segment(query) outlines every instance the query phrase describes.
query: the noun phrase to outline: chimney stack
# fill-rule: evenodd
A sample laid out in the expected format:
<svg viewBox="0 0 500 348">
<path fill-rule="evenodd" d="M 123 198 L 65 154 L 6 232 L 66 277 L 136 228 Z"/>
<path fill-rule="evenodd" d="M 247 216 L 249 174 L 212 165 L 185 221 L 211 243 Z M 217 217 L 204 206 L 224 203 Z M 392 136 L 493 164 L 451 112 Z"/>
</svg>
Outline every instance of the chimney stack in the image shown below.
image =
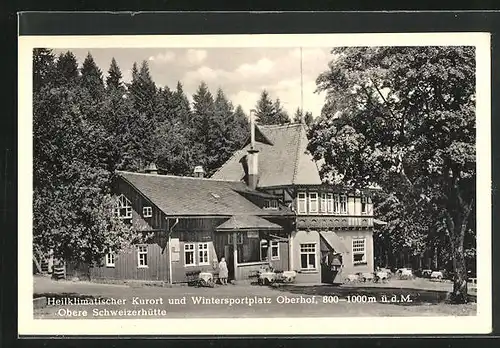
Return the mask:
<svg viewBox="0 0 500 348">
<path fill-rule="evenodd" d="M 251 141 L 251 146 L 249 150 L 247 155 L 248 163 L 248 186 L 252 189 L 256 189 L 258 181 L 258 152 L 260 152 L 256 149 L 255 142 L 255 110 L 251 109 L 250 112 Z"/>
<path fill-rule="evenodd" d="M 203 167 L 201 166 L 196 166 L 194 169 L 194 177 L 203 178 L 204 178 L 205 172 Z"/>
<path fill-rule="evenodd" d="M 151 162 L 145 169 L 145 173 L 152 174 L 158 174 L 158 169 L 154 162 Z"/>
</svg>

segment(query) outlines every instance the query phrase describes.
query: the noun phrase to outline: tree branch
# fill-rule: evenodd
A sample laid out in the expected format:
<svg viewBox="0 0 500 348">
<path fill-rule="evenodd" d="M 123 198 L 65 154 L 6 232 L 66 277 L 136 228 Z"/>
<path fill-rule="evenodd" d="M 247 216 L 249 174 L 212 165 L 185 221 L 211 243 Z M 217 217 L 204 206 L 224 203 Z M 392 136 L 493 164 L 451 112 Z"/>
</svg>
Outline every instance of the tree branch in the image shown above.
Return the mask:
<svg viewBox="0 0 500 348">
<path fill-rule="evenodd" d="M 449 238 L 452 239 L 452 237 L 454 234 L 454 222 L 448 211 L 445 208 L 444 212 L 446 225 L 446 232 Z"/>
<path fill-rule="evenodd" d="M 382 203 L 378 204 L 377 205 L 374 209 L 374 212 L 377 212 L 386 205 L 392 201 L 393 202 L 399 202 L 399 199 L 394 195 L 393 194 L 389 194 L 388 196 Z"/>
<path fill-rule="evenodd" d="M 416 84 L 416 88 L 419 89 L 422 94 L 424 104 L 426 109 L 428 113 L 430 113 L 430 109 L 427 98 L 425 97 L 426 93 L 418 84 Z"/>
<path fill-rule="evenodd" d="M 472 198 L 469 204 L 466 206 L 463 219 L 462 220 L 460 237 L 461 245 L 463 245 L 465 234 L 465 230 L 466 230 L 470 214 L 474 205 L 474 198 Z"/>
<path fill-rule="evenodd" d="M 404 170 L 402 154 L 402 150 L 399 150 L 398 157 L 399 162 L 398 167 L 400 173 L 403 179 L 410 188 L 414 191 L 414 185 L 411 181 L 406 174 Z M 387 100 L 383 95 L 378 87 L 371 77 L 370 79 L 372 84 L 388 109 L 391 115 L 396 119 L 398 119 L 397 115 L 393 111 Z M 400 133 L 400 140 L 403 144 L 404 132 L 404 123 L 405 119 L 403 115 L 401 115 L 400 120 L 401 120 Z"/>
</svg>

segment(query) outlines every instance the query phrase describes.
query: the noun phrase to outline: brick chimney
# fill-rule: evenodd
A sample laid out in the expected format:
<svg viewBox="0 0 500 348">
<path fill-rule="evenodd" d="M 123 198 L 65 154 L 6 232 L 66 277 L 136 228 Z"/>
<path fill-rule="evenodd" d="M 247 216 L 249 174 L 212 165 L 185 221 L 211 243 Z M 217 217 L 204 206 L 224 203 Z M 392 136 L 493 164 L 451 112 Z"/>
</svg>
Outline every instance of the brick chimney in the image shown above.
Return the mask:
<svg viewBox="0 0 500 348">
<path fill-rule="evenodd" d="M 203 178 L 204 178 L 205 172 L 203 167 L 201 166 L 196 166 L 194 169 L 194 177 Z"/>
<path fill-rule="evenodd" d="M 258 182 L 259 177 L 258 166 L 258 152 L 260 152 L 256 149 L 255 142 L 255 110 L 251 109 L 250 112 L 251 141 L 251 146 L 248 151 L 247 158 L 248 164 L 247 162 L 248 168 L 248 186 L 252 189 L 256 189 Z"/>
</svg>

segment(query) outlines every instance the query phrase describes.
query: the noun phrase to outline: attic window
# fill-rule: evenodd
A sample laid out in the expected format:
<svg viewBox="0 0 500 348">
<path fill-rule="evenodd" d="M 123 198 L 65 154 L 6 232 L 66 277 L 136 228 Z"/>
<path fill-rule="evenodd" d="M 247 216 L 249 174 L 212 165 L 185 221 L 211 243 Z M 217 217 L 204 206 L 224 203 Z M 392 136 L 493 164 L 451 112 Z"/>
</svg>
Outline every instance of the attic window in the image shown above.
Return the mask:
<svg viewBox="0 0 500 348">
<path fill-rule="evenodd" d="M 114 212 L 115 212 L 115 216 L 121 219 L 131 219 L 132 217 L 132 206 L 130 201 L 129 201 L 123 194 L 118 197 L 117 204 L 116 204 Z"/>
<path fill-rule="evenodd" d="M 264 203 L 264 209 L 277 210 L 278 208 L 278 204 L 277 200 L 273 199 L 266 199 Z"/>
<path fill-rule="evenodd" d="M 143 217 L 147 218 L 148 217 L 152 217 L 152 207 L 146 206 L 147 207 L 143 207 Z"/>
<path fill-rule="evenodd" d="M 211 193 L 211 194 L 214 198 L 218 199 L 221 197 L 219 195 L 215 193 Z"/>
</svg>

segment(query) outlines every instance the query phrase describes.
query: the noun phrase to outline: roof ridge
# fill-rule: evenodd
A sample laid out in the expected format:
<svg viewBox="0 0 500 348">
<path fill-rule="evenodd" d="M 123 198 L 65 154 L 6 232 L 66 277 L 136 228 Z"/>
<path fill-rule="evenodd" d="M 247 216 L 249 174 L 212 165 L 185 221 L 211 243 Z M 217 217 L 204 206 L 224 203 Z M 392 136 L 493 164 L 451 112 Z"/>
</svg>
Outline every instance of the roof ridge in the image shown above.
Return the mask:
<svg viewBox="0 0 500 348">
<path fill-rule="evenodd" d="M 269 128 L 287 128 L 296 127 L 302 125 L 299 123 L 288 123 L 290 124 L 280 125 L 257 125 L 258 127 Z"/>
<path fill-rule="evenodd" d="M 203 180 L 232 183 L 241 183 L 241 181 L 223 179 L 207 178 L 206 177 L 202 178 L 197 177 L 181 176 L 165 174 L 159 174 L 141 173 L 125 171 L 117 170 L 117 173 L 129 174 L 145 176 L 151 177 L 170 178 L 186 179 L 197 180 L 202 181 Z"/>
<path fill-rule="evenodd" d="M 292 179 L 292 183 L 295 183 L 297 175 L 299 163 L 299 158 L 300 154 L 299 153 L 301 147 L 302 139 L 302 135 L 300 131 L 299 133 L 299 137 L 297 142 L 297 146 L 296 150 L 295 157 L 294 169 Z M 303 124 L 298 124 L 301 125 Z"/>
</svg>

